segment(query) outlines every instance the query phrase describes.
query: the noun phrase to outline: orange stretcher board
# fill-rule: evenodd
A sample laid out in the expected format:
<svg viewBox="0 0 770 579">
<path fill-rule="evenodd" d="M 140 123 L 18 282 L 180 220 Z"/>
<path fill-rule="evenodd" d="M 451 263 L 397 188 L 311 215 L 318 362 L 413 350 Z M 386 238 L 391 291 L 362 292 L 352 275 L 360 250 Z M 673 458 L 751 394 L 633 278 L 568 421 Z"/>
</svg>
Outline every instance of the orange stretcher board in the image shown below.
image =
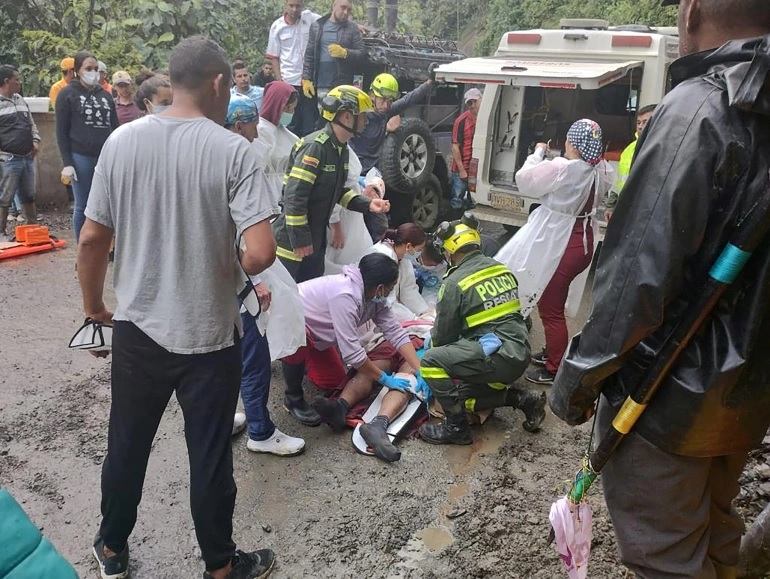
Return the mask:
<svg viewBox="0 0 770 579">
<path fill-rule="evenodd" d="M 66 247 L 66 241 L 51 238 L 50 243 L 28 246 L 21 244 L 13 244 L 6 248 L 0 250 L 0 260 L 17 257 L 21 257 L 26 255 L 51 251 L 58 248 L 62 248 Z"/>
</svg>

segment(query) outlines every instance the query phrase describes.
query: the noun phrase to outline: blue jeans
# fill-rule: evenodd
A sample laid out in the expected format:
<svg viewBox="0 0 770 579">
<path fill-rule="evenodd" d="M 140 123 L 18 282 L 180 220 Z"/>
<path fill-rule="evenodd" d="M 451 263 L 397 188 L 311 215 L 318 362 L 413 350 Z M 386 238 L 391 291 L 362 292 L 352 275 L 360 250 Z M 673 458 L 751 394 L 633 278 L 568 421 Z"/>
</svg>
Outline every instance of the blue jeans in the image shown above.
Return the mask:
<svg viewBox="0 0 770 579">
<path fill-rule="evenodd" d="M 72 157 L 77 179 L 72 181 L 72 186 L 74 198 L 73 224 L 76 243 L 79 241 L 79 235 L 85 221 L 85 217 L 84 213 L 87 203 L 98 158 L 79 154 L 73 152 Z"/>
<path fill-rule="evenodd" d="M 269 396 L 271 379 L 271 361 L 267 338 L 259 333 L 254 317 L 247 313 L 241 314 L 244 333 L 241 345 L 243 367 L 241 381 L 241 396 L 243 400 L 245 413 L 247 418 L 249 438 L 256 441 L 263 441 L 269 439 L 275 431 L 275 426 L 271 419 L 267 406 Z"/>
<path fill-rule="evenodd" d="M 450 204 L 453 209 L 462 209 L 466 192 L 468 188 L 468 182 L 460 177 L 459 173 L 451 172 L 450 177 L 451 197 Z"/>
<path fill-rule="evenodd" d="M 33 203 L 35 198 L 35 173 L 34 160 L 30 157 L 24 157 L 14 156 L 9 159 L 0 163 L 0 207 L 6 208 L 10 207 L 15 195 L 22 204 Z"/>
</svg>

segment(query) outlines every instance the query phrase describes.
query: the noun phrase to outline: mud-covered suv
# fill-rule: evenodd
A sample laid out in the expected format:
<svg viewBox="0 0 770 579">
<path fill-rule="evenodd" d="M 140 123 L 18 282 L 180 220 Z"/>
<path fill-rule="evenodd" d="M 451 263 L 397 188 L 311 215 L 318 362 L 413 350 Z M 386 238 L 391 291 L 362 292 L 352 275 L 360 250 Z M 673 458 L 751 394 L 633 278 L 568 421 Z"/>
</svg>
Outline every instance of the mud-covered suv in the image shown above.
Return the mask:
<svg viewBox="0 0 770 579">
<path fill-rule="evenodd" d="M 449 192 L 448 170 L 451 162 L 451 133 L 454 120 L 461 111 L 462 97 L 462 86 L 454 84 L 438 84 L 428 99 L 408 108 L 402 116 L 400 127 L 386 136 L 378 166 L 383 175 L 387 190 L 386 196 L 391 202 L 391 220 L 394 225 L 413 220 L 428 230 L 437 225 L 447 203 Z M 368 91 L 370 82 L 381 72 L 388 72 L 397 77 L 402 95 L 429 79 L 431 65 L 447 63 L 466 58 L 453 41 L 429 40 L 395 34 L 377 34 L 363 38 L 368 54 L 368 62 L 363 68 L 362 88 Z"/>
</svg>

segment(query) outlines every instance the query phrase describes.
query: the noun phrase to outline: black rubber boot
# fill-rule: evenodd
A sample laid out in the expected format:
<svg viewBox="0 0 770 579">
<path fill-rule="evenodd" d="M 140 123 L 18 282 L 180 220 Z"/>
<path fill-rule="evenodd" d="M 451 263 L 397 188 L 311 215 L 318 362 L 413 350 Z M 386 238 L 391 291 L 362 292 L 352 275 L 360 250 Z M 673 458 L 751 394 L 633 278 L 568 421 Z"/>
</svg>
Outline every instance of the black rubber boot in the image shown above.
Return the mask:
<svg viewBox="0 0 770 579">
<path fill-rule="evenodd" d="M 364 440 L 367 444 L 374 452 L 377 457 L 387 462 L 395 462 L 400 460 L 401 454 L 400 450 L 393 445 L 387 433 L 387 429 L 389 422 L 387 416 L 377 416 L 369 423 L 361 425 L 360 432 Z"/>
<path fill-rule="evenodd" d="M 465 410 L 455 414 L 449 415 L 439 424 L 434 424 L 426 423 L 420 427 L 419 432 L 422 439 L 431 444 L 445 444 L 468 445 L 473 442 L 473 437 L 467 420 Z"/>
<path fill-rule="evenodd" d="M 322 421 L 329 425 L 336 434 L 344 431 L 346 427 L 346 417 L 349 407 L 345 401 L 340 399 L 336 400 L 331 400 L 324 397 L 317 397 L 312 404 L 313 408 L 317 413 Z"/>
<path fill-rule="evenodd" d="M 514 385 L 510 385 L 506 391 L 505 406 L 521 409 L 525 415 L 525 420 L 522 427 L 527 431 L 532 432 L 539 430 L 541 424 L 546 417 L 545 408 L 547 398 L 545 393 L 535 390 L 531 390 Z"/>
<path fill-rule="evenodd" d="M 305 401 L 302 386 L 305 370 L 304 365 L 296 365 L 283 363 L 282 368 L 286 387 L 284 405 L 285 408 L 294 419 L 304 425 L 313 427 L 321 425 L 321 418 L 315 410 Z"/>
<path fill-rule="evenodd" d="M 540 427 L 546 416 L 545 408 L 547 400 L 547 396 L 544 392 L 532 391 L 528 391 L 519 405 L 519 408 L 525 413 L 525 420 L 522 425 L 525 430 L 529 432 L 534 432 L 540 429 Z"/>
</svg>

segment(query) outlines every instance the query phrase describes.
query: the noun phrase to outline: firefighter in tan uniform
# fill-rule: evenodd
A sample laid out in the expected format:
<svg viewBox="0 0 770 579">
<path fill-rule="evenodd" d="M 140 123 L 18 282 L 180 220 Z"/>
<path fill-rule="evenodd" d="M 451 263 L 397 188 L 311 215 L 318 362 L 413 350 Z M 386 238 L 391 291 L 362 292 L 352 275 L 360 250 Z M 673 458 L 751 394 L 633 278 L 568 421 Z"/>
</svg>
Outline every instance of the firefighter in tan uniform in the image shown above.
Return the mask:
<svg viewBox="0 0 770 579">
<path fill-rule="evenodd" d="M 478 230 L 478 222 L 469 212 L 461 220 L 439 225 L 435 237 L 451 266 L 440 289 L 435 322 L 432 332 L 432 344 L 421 360 L 421 375 L 444 410 L 446 418 L 440 425 L 426 424 L 420 428 L 420 435 L 425 441 L 436 444 L 471 444 L 472 436 L 466 417 L 466 411 L 478 411 L 507 406 L 521 409 L 525 415 L 524 428 L 528 431 L 537 431 L 545 416 L 545 393 L 522 388 L 513 384 L 524 372 L 530 360 L 530 348 L 527 328 L 521 315 L 516 279 L 507 267 L 480 252 L 481 240 Z"/>
</svg>

